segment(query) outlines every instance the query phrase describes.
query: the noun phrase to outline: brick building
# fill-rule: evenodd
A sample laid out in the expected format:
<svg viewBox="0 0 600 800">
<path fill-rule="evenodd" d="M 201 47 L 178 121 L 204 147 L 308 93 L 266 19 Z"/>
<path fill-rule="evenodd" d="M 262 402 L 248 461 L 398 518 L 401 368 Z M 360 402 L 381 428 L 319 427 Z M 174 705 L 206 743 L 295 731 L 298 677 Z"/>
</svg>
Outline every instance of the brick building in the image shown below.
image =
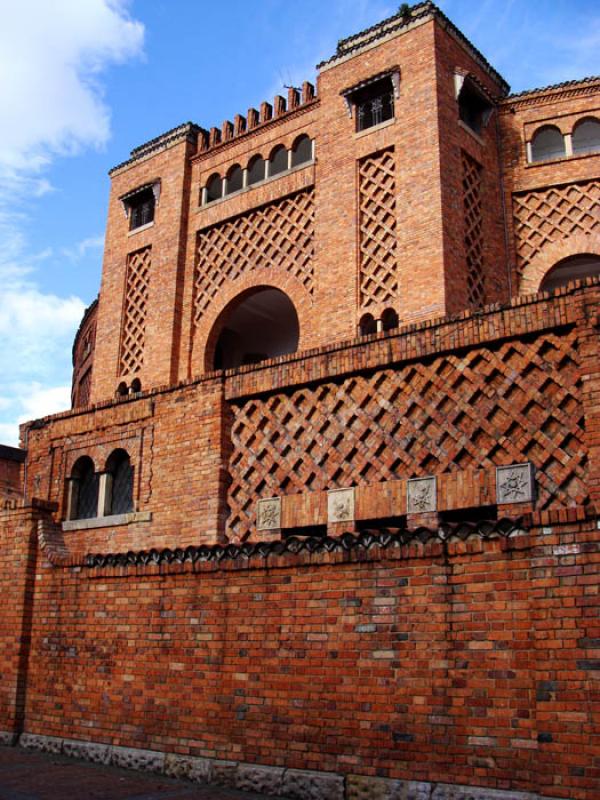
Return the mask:
<svg viewBox="0 0 600 800">
<path fill-rule="evenodd" d="M 0 451 L 1 491 L 12 496 L 0 518 L 4 615 L 0 620 L 0 736 L 2 740 L 198 777 L 295 798 L 596 798 L 600 791 L 597 681 L 600 668 L 597 565 L 600 492 L 600 78 L 590 78 L 510 96 L 505 80 L 434 5 L 425 1 L 343 41 L 319 70 L 316 89 L 308 83 L 209 130 L 187 123 L 133 150 L 129 159 L 113 169 L 100 297 L 87 310 L 74 343 L 72 410 L 22 426 L 22 452 Z"/>
</svg>

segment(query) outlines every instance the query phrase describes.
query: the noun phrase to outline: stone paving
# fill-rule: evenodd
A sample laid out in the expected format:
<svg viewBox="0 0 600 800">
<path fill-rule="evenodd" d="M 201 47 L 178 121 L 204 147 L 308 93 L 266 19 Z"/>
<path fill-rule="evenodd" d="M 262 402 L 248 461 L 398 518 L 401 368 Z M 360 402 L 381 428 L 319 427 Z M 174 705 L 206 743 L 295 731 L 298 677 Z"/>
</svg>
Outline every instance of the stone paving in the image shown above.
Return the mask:
<svg viewBox="0 0 600 800">
<path fill-rule="evenodd" d="M 0 800 L 268 800 L 266 795 L 182 781 L 159 775 L 154 775 L 81 761 L 63 756 L 30 751 L 17 747 L 0 747 Z"/>
</svg>

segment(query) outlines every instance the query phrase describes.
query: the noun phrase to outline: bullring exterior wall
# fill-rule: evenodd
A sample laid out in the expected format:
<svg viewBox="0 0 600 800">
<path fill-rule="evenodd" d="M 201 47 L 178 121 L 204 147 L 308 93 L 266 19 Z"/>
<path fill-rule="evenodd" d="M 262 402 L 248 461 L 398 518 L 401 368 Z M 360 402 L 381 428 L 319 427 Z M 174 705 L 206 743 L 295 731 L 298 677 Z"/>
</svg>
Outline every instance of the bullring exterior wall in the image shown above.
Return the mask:
<svg viewBox="0 0 600 800">
<path fill-rule="evenodd" d="M 535 162 L 529 157 L 535 132 L 551 122 L 568 138 L 578 121 L 600 113 L 598 78 L 511 96 L 503 79 L 432 3 L 422 3 L 340 43 L 335 55 L 320 67 L 316 90 L 309 84 L 209 131 L 189 122 L 134 150 L 130 159 L 112 170 L 102 287 L 75 336 L 72 410 L 23 425 L 22 450 L 0 455 L 4 508 L 0 512 L 0 588 L 6 609 L 0 621 L 0 741 L 237 786 L 288 798 L 459 800 L 595 800 L 600 790 L 597 712 L 600 636 L 597 620 L 600 483 L 600 278 L 591 276 L 541 293 L 542 280 L 565 256 L 599 255 L 598 152 Z M 226 370 L 214 369 L 217 340 L 232 310 L 262 286 L 283 291 L 299 316 L 297 351 Z M 302 134 L 311 138 L 311 158 L 207 204 L 208 181 L 282 145 L 290 152 Z M 357 131 L 355 94 L 380 74 L 395 76 L 394 118 Z M 491 113 L 478 132 L 458 117 L 457 92 L 464 81 Z M 132 228 L 130 200 L 151 189 L 156 203 L 153 221 Z M 79 507 L 86 465 L 90 465 L 96 508 Z M 126 503 L 118 505 L 116 464 L 126 465 Z M 366 313 L 380 324 L 371 334 L 360 325 Z M 384 313 L 395 311 L 398 324 L 382 331 Z"/>
</svg>

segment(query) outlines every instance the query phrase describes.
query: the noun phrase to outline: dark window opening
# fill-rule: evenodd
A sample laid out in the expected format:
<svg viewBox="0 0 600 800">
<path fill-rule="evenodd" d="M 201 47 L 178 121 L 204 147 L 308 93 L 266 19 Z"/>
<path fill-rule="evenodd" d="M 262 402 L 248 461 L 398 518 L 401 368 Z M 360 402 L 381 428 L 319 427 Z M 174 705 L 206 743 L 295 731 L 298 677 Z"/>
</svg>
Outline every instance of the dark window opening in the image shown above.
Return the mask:
<svg viewBox="0 0 600 800">
<path fill-rule="evenodd" d="M 93 462 L 88 456 L 83 456 L 75 463 L 72 474 L 74 498 L 72 515 L 74 519 L 88 519 L 96 517 L 98 513 L 98 500 L 99 478 L 95 470 Z"/>
<path fill-rule="evenodd" d="M 562 260 L 555 265 L 545 276 L 540 286 L 540 291 L 551 291 L 573 280 L 579 280 L 600 275 L 600 256 L 591 254 L 579 254 Z"/>
<path fill-rule="evenodd" d="M 358 90 L 352 94 L 351 98 L 356 110 L 356 128 L 358 132 L 380 124 L 394 118 L 394 91 L 391 76 L 386 76 Z"/>
<path fill-rule="evenodd" d="M 288 156 L 287 151 L 284 146 L 280 145 L 273 150 L 270 158 L 269 171 L 269 175 L 272 176 L 288 170 Z"/>
<path fill-rule="evenodd" d="M 565 157 L 565 144 L 563 135 L 557 127 L 553 126 L 546 126 L 536 131 L 531 143 L 531 156 L 533 162 L 542 161 Z"/>
<path fill-rule="evenodd" d="M 220 175 L 213 175 L 208 181 L 206 185 L 206 203 L 214 202 L 216 200 L 221 199 L 223 192 L 223 182 Z"/>
<path fill-rule="evenodd" d="M 248 166 L 248 176 L 247 180 L 249 185 L 257 183 L 265 179 L 265 160 L 259 155 L 251 159 Z"/>
<path fill-rule="evenodd" d="M 126 451 L 120 449 L 113 452 L 109 458 L 107 464 L 107 472 L 112 476 L 112 485 L 110 505 L 108 513 L 112 515 L 130 513 L 133 509 L 133 469 L 131 465 L 129 456 Z"/>
<path fill-rule="evenodd" d="M 384 310 L 381 318 L 383 331 L 388 331 L 397 328 L 399 324 L 399 318 L 397 312 L 393 309 L 389 308 Z"/>
<path fill-rule="evenodd" d="M 152 188 L 147 188 L 137 193 L 126 201 L 129 207 L 130 225 L 130 230 L 132 230 L 148 224 L 154 220 L 155 208 L 155 196 Z"/>
<path fill-rule="evenodd" d="M 376 333 L 377 329 L 377 325 L 376 321 L 371 313 L 366 313 L 361 319 L 359 325 L 359 331 L 361 336 L 363 336 Z"/>
<path fill-rule="evenodd" d="M 214 353 L 214 363 L 207 368 L 220 369 L 227 369 L 260 362 L 277 356 L 295 352 L 298 346 L 299 336 L 299 325 L 296 310 L 286 294 L 279 290 L 265 287 L 248 294 L 225 311 L 225 320 L 220 332 Z"/>
<path fill-rule="evenodd" d="M 126 383 L 125 382 L 121 382 L 118 386 L 117 391 L 117 393 L 116 391 L 118 397 L 123 397 L 127 396 L 128 392 L 128 388 Z"/>
<path fill-rule="evenodd" d="M 136 378 L 132 381 L 131 386 L 131 393 L 135 394 L 140 393 L 142 389 L 141 384 L 140 378 Z"/>
<path fill-rule="evenodd" d="M 227 195 L 240 190 L 243 188 L 243 173 L 242 168 L 238 165 L 234 165 L 227 174 L 226 189 Z"/>
<path fill-rule="evenodd" d="M 459 119 L 468 127 L 477 134 L 481 134 L 482 131 L 492 110 L 492 105 L 478 89 L 466 78 L 458 96 Z"/>
<path fill-rule="evenodd" d="M 589 118 L 578 123 L 575 128 L 572 135 L 572 146 L 573 154 L 581 155 L 600 151 L 600 121 L 593 118 Z"/>
<path fill-rule="evenodd" d="M 292 148 L 292 167 L 294 167 L 312 160 L 312 141 L 306 134 L 297 139 Z"/>
</svg>

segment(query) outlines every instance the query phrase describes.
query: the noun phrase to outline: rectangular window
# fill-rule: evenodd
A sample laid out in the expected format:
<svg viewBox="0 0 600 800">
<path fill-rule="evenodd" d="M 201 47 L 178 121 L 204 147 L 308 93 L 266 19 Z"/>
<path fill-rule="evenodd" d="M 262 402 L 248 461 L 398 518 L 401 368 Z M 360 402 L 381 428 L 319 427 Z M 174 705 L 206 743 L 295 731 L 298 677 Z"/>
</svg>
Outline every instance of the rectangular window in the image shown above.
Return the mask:
<svg viewBox="0 0 600 800">
<path fill-rule="evenodd" d="M 394 89 L 391 77 L 387 76 L 365 86 L 354 93 L 351 98 L 356 110 L 356 121 L 357 131 L 361 131 L 380 124 L 394 118 Z"/>
<path fill-rule="evenodd" d="M 155 196 L 152 188 L 147 188 L 137 193 L 128 200 L 130 221 L 130 231 L 150 223 L 154 220 L 155 202 Z"/>
</svg>

